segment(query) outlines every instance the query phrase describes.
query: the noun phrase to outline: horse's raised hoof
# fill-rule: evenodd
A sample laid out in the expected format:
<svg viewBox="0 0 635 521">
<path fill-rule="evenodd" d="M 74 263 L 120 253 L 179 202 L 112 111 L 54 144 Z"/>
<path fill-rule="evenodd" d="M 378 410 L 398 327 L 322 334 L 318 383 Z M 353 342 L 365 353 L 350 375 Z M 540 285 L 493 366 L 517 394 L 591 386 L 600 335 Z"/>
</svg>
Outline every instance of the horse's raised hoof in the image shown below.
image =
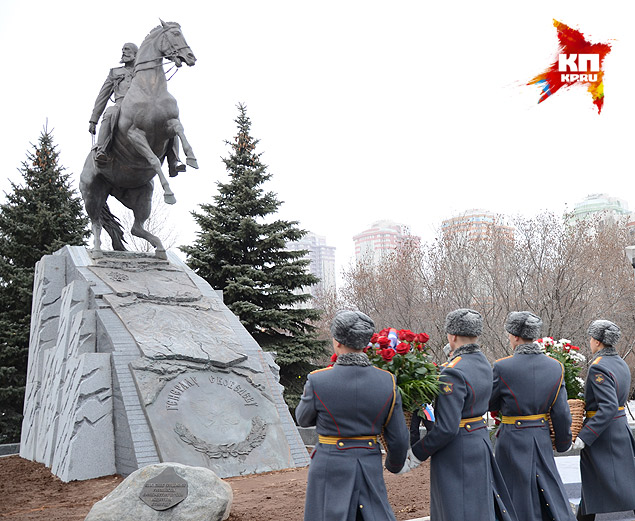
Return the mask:
<svg viewBox="0 0 635 521">
<path fill-rule="evenodd" d="M 167 254 L 165 250 L 157 249 L 155 251 L 155 258 L 162 260 L 167 260 Z"/>
<path fill-rule="evenodd" d="M 186 160 L 186 164 L 191 167 L 197 169 L 199 168 L 198 165 L 196 158 L 192 157 L 187 157 Z"/>
<path fill-rule="evenodd" d="M 175 194 L 171 194 L 165 193 L 164 196 L 164 200 L 166 204 L 174 204 L 176 203 L 176 199 L 174 195 Z"/>
</svg>

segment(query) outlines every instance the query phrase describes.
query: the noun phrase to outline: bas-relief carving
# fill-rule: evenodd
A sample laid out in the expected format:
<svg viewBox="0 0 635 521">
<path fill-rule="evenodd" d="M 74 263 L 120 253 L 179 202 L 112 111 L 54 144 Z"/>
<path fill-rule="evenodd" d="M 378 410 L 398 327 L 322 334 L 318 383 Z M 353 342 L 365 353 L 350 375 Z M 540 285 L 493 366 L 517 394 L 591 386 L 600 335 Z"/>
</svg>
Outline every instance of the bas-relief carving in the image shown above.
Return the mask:
<svg viewBox="0 0 635 521">
<path fill-rule="evenodd" d="M 127 328 L 135 338 L 143 354 L 151 359 L 182 359 L 212 364 L 224 367 L 239 363 L 246 359 L 246 355 L 242 353 L 242 346 L 235 338 L 233 331 L 227 324 L 222 314 L 206 313 L 194 309 L 145 303 L 145 306 L 125 307 L 112 307 L 118 316 L 127 324 Z M 117 298 L 112 298 L 108 300 L 112 302 Z"/>
<path fill-rule="evenodd" d="M 154 359 L 181 359 L 206 363 L 226 367 L 243 362 L 247 358 L 229 323 L 225 317 L 221 304 L 215 300 L 204 297 L 185 272 L 172 268 L 157 268 L 157 263 L 140 264 L 130 260 L 123 268 L 115 269 L 115 262 L 90 267 L 114 292 L 103 297 L 126 325 L 137 341 L 144 356 Z"/>
<path fill-rule="evenodd" d="M 287 467 L 293 464 L 288 453 L 285 436 L 273 401 L 262 392 L 263 387 L 235 373 L 216 371 L 184 373 L 173 379 L 161 389 L 153 403 L 145 408 L 163 461 L 179 461 L 189 465 L 210 467 L 221 477 L 252 473 Z"/>
</svg>

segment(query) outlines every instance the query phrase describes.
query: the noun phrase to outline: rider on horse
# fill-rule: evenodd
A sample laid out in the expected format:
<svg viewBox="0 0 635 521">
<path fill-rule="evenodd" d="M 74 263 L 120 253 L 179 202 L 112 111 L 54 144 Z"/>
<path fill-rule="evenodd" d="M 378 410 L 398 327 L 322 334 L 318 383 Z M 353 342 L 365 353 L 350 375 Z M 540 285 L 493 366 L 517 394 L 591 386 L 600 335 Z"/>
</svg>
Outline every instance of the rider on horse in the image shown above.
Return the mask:
<svg viewBox="0 0 635 521">
<path fill-rule="evenodd" d="M 89 132 L 95 135 L 97 122 L 102 112 L 103 116 L 94 152 L 94 159 L 98 167 L 102 167 L 106 165 L 109 159 L 108 152 L 113 132 L 116 127 L 121 103 L 129 88 L 134 74 L 134 65 L 138 47 L 133 43 L 125 43 L 122 49 L 122 56 L 120 61 L 124 66 L 111 69 L 98 95 L 89 123 Z M 175 177 L 178 173 L 186 170 L 186 166 L 179 160 L 178 140 L 173 138 L 167 150 L 167 157 L 170 177 Z M 107 104 L 113 94 L 115 105 L 109 107 L 104 111 Z"/>
</svg>

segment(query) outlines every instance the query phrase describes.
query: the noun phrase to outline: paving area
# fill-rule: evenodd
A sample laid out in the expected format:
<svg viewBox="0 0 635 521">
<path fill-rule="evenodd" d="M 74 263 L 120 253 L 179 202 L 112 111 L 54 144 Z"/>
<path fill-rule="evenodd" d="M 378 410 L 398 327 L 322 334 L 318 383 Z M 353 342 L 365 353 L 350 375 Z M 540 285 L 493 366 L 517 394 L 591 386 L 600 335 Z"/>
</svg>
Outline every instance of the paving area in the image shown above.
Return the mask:
<svg viewBox="0 0 635 521">
<path fill-rule="evenodd" d="M 579 456 L 576 455 L 572 456 L 564 456 L 556 457 L 556 463 L 570 501 L 575 510 L 580 501 L 581 493 L 581 485 L 579 465 Z M 628 512 L 605 514 L 596 514 L 596 521 L 616 521 L 620 520 L 625 521 L 635 521 L 635 515 L 633 511 Z M 409 520 L 412 521 L 429 521 L 430 517 L 426 517 Z"/>
</svg>

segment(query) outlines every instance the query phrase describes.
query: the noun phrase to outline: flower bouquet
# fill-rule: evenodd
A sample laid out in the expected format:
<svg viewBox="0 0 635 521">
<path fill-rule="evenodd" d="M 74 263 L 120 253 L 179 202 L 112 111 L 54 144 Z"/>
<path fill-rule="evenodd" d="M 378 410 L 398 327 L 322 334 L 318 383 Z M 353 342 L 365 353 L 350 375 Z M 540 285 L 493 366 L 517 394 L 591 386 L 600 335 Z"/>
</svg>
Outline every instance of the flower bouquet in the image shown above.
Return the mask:
<svg viewBox="0 0 635 521">
<path fill-rule="evenodd" d="M 579 347 L 572 345 L 570 341 L 564 338 L 556 341 L 551 337 L 543 337 L 536 341 L 547 355 L 561 362 L 564 367 L 564 381 L 567 392 L 569 406 L 571 411 L 572 423 L 571 428 L 573 437 L 571 441 L 575 441 L 584 420 L 584 403 L 583 399 L 584 391 L 584 380 L 578 376 L 586 359 L 579 351 Z M 555 439 L 550 423 L 552 441 Z"/>
<path fill-rule="evenodd" d="M 417 412 L 423 417 L 422 405 L 431 404 L 439 392 L 439 371 L 437 365 L 429 359 L 429 351 L 425 343 L 430 339 L 428 335 L 424 333 L 416 334 L 409 330 L 397 330 L 393 328 L 387 328 L 373 335 L 368 346 L 364 350 L 373 365 L 390 372 L 395 375 L 396 383 L 402 398 L 402 404 L 408 428 L 413 414 Z"/>
</svg>

